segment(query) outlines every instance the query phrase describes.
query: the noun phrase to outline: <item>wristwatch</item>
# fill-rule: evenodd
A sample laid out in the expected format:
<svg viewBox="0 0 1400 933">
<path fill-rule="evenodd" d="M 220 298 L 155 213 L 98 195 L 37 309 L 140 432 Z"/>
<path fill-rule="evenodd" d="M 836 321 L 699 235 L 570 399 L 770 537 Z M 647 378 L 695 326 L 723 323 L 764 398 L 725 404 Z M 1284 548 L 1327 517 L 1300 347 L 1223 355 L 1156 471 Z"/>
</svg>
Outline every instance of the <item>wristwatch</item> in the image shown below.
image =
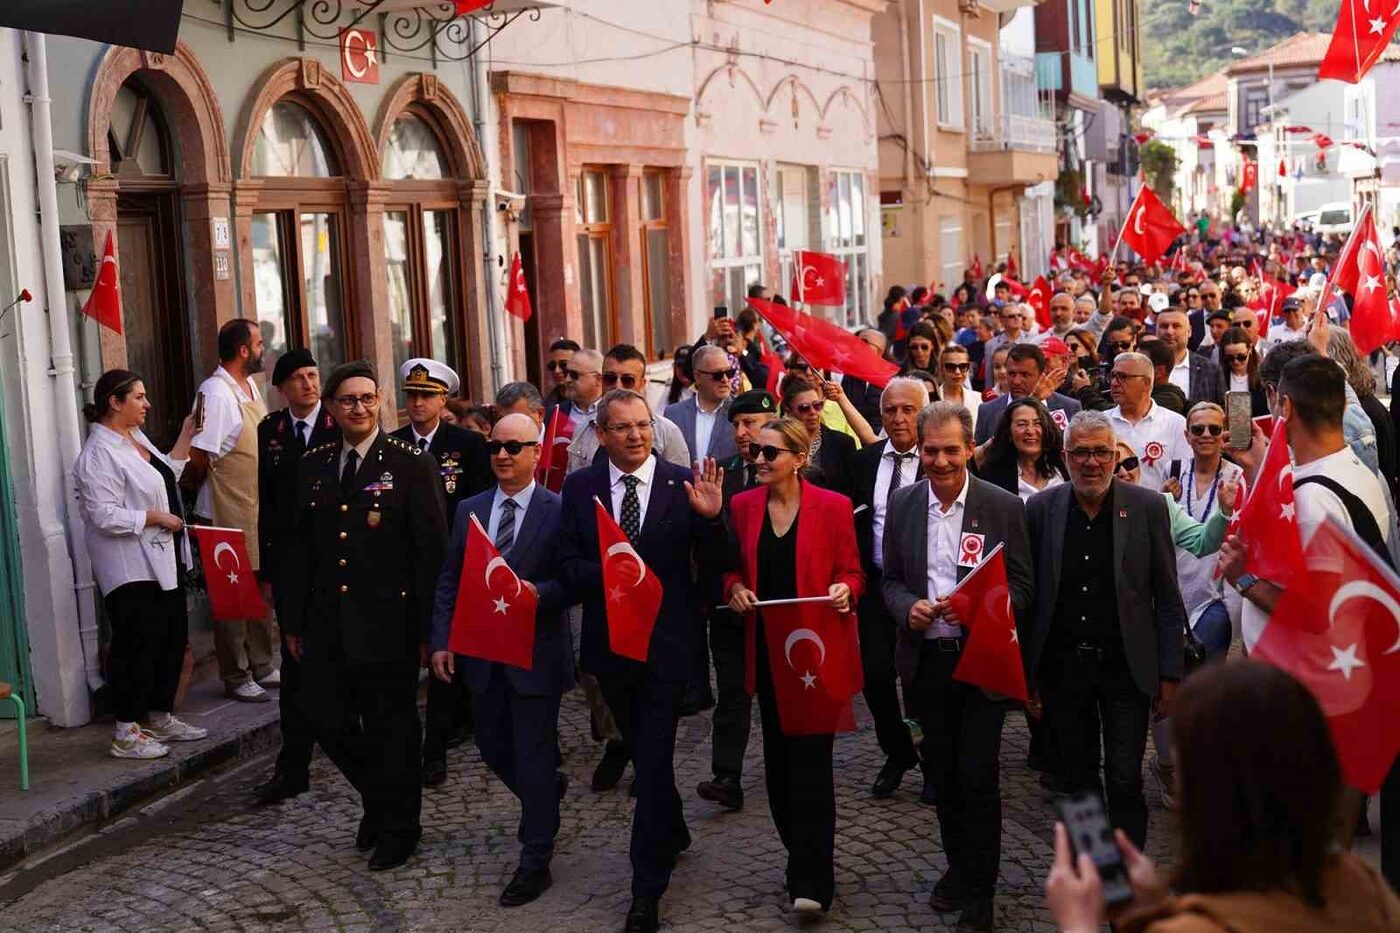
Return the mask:
<svg viewBox="0 0 1400 933">
<path fill-rule="evenodd" d="M 1233 586 L 1240 595 L 1246 596 L 1249 590 L 1261 580 L 1257 575 L 1246 573 L 1238 577 Z"/>
</svg>

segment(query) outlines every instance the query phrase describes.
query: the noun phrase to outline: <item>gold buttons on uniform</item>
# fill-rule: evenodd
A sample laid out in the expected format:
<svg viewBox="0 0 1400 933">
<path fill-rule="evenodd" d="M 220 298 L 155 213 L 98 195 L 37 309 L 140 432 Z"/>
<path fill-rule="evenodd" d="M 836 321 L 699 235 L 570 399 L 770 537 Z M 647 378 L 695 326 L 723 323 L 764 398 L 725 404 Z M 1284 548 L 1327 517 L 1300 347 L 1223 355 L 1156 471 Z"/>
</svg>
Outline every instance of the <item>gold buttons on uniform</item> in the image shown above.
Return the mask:
<svg viewBox="0 0 1400 933">
<path fill-rule="evenodd" d="M 340 511 L 343 513 L 348 511 L 348 504 L 340 504 Z"/>
<path fill-rule="evenodd" d="M 342 540 L 346 539 L 348 536 L 347 532 L 341 531 L 339 534 L 339 538 Z"/>
<path fill-rule="evenodd" d="M 347 560 L 343 558 L 338 561 L 339 566 L 343 567 L 347 566 Z"/>
<path fill-rule="evenodd" d="M 340 591 L 343 593 L 348 592 L 348 585 L 346 585 L 342 584 L 340 587 Z"/>
</svg>

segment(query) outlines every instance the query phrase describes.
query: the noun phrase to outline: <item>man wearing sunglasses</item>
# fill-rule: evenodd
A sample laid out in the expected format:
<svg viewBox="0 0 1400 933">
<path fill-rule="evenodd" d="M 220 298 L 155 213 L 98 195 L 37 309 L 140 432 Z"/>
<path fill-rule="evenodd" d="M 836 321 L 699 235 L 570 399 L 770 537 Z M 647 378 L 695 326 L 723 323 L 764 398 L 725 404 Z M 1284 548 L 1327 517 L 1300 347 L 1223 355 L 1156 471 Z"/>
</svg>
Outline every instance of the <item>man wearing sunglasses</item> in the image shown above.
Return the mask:
<svg viewBox="0 0 1400 933">
<path fill-rule="evenodd" d="M 1108 374 L 1109 392 L 1116 406 L 1105 413 L 1116 436 L 1128 442 L 1142 459 L 1142 485 L 1154 490 L 1162 490 L 1171 460 L 1189 458 L 1190 452 L 1185 440 L 1185 420 L 1183 416 L 1160 405 L 1153 398 L 1154 367 L 1150 358 L 1142 353 L 1118 353 Z"/>
<path fill-rule="evenodd" d="M 680 429 L 686 443 L 691 461 L 695 462 L 710 457 L 722 462 L 731 459 L 737 452 L 727 413 L 731 397 L 731 381 L 736 372 L 729 362 L 729 355 L 719 347 L 707 345 L 694 350 L 692 354 L 695 394 L 668 407 L 664 415 Z"/>
<path fill-rule="evenodd" d="M 617 344 L 602 359 L 598 385 L 602 391 L 626 390 L 645 396 L 647 390 L 646 375 L 646 359 L 636 347 L 626 344 Z M 652 442 L 656 451 L 665 459 L 679 466 L 687 467 L 693 462 L 685 437 L 677 425 L 662 415 L 653 415 Z M 583 430 L 576 429 L 568 449 L 568 470 L 570 474 L 602 460 L 605 456 L 597 432 L 590 427 L 594 422 L 594 411 L 590 411 Z"/>
<path fill-rule="evenodd" d="M 604 390 L 602 380 L 603 356 L 599 351 L 589 348 L 582 348 L 574 350 L 564 370 L 566 387 L 560 402 L 547 406 L 545 424 L 551 424 L 556 410 L 562 411 L 572 424 L 571 436 L 577 436 L 582 428 L 591 422 L 596 405 Z"/>
<path fill-rule="evenodd" d="M 545 399 L 547 407 L 554 407 L 569 397 L 570 393 L 567 371 L 573 356 L 581 347 L 578 343 L 568 338 L 559 338 L 551 343 L 548 352 L 548 357 L 545 364 L 547 375 L 544 381 L 547 388 Z"/>
<path fill-rule="evenodd" d="M 880 426 L 881 398 L 882 391 L 879 387 L 850 375 L 842 375 L 841 388 L 856 409 L 873 429 L 878 430 Z M 888 337 L 877 328 L 866 328 L 857 332 L 857 337 L 883 358 L 888 348 Z"/>
</svg>

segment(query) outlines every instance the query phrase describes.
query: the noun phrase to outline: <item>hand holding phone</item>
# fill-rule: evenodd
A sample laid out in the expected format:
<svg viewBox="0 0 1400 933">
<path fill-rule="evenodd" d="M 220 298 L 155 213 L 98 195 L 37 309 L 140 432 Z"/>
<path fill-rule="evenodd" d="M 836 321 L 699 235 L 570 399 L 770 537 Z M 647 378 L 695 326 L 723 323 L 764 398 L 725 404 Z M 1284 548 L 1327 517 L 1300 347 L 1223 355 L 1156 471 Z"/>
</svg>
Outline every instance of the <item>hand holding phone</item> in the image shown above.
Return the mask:
<svg viewBox="0 0 1400 933">
<path fill-rule="evenodd" d="M 1058 799 L 1056 805 L 1075 859 L 1084 854 L 1089 855 L 1099 875 L 1105 903 L 1110 907 L 1131 901 L 1133 897 L 1125 864 L 1107 817 L 1103 801 L 1098 794 L 1090 791 Z"/>
<path fill-rule="evenodd" d="M 1251 394 L 1246 391 L 1232 391 L 1225 394 L 1226 423 L 1229 447 L 1235 451 L 1248 449 L 1251 443 L 1252 425 L 1252 407 Z"/>
</svg>

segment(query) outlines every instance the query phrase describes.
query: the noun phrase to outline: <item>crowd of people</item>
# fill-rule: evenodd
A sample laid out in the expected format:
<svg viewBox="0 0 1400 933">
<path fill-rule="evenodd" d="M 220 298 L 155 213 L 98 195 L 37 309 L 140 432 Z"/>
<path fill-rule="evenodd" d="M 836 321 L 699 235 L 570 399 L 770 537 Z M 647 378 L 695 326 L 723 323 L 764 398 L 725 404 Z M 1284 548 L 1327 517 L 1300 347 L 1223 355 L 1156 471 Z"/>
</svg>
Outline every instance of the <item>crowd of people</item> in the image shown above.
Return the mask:
<svg viewBox="0 0 1400 933">
<path fill-rule="evenodd" d="M 355 841 L 374 871 L 403 865 L 419 844 L 421 791 L 449 780 L 446 750 L 474 735 L 484 761 L 520 801 L 520 862 L 499 903 L 515 907 L 544 894 L 567 787 L 557 741 L 561 697 L 580 688 L 599 750 L 590 790 L 611 790 L 633 769 L 632 896 L 624 930 L 655 931 L 671 875 L 690 842 L 673 765 L 678 720 L 712 709 L 712 776 L 693 792 L 726 812 L 745 807 L 743 771 L 757 695 L 768 807 L 788 854 L 784 896 L 797 914 L 823 914 L 836 900 L 835 736 L 854 727 L 849 697 L 839 697 L 829 729 L 794 730 L 783 699 L 793 641 L 775 643 L 776 601 L 805 600 L 834 615 L 830 638 L 848 648 L 883 760 L 868 793 L 888 799 L 912 773 L 936 817 L 948 868 L 927 896 L 966 929 L 993 930 L 1000 858 L 1002 735 L 1007 714 L 1027 717 L 1032 767 L 1050 798 L 1102 793 L 1136 897 L 1113 917 L 1122 930 L 1400 929 L 1400 905 L 1382 877 L 1339 849 L 1365 830 L 1365 802 L 1344 792 L 1322 712 L 1309 693 L 1282 671 L 1226 655 L 1253 647 L 1283 589 L 1244 570 L 1247 546 L 1226 527 L 1266 458 L 1270 432 L 1252 423 L 1248 446 L 1229 445 L 1228 396 L 1244 392 L 1251 416 L 1281 419 L 1293 462 L 1302 541 L 1329 519 L 1352 527 L 1395 566 L 1396 422 L 1376 397 L 1386 358 L 1363 359 L 1347 339 L 1345 299 L 1318 304 L 1328 261 L 1295 234 L 1218 237 L 1200 230 L 1162 267 L 1123 262 L 1051 270 L 1053 293 L 1039 319 L 1011 271 L 942 288 L 891 288 L 878 320 L 855 336 L 899 370 L 884 386 L 811 366 L 747 307 L 676 351 L 670 383 L 653 392 L 644 355 L 632 346 L 588 347 L 562 337 L 548 347 L 542 385 L 511 381 L 486 405 L 459 400 L 459 376 L 437 360 L 408 359 L 391 387 L 363 360 L 323 373 L 306 349 L 282 354 L 268 379 L 287 406 L 269 414 L 256 381 L 265 354 L 256 322 L 233 319 L 218 333 L 219 368 L 201 385 L 202 409 L 164 454 L 141 431 L 149 404 L 140 374 L 114 369 L 97 382 L 89 438 L 76 468 L 89 545 L 112 632 L 113 756 L 148 760 L 205 734 L 172 711 L 188 632 L 184 594 L 193 567 L 184 521 L 240 529 L 274 613 L 215 627 L 219 672 L 231 698 L 260 703 L 278 692 L 284 741 L 273 773 L 253 791 L 266 804 L 304 793 L 317 743 L 360 793 L 364 810 Z M 453 625 L 473 522 L 538 603 L 529 667 L 453 652 Z M 1000 547 L 1030 699 L 1023 703 L 957 679 L 969 625 L 949 598 L 962 580 Z M 600 510 L 619 525 L 628 551 L 660 582 L 661 603 L 641 661 L 618 652 L 600 548 Z M 1062 931 L 1096 929 L 1105 912 L 1096 871 L 1058 827 L 1046 894 Z M 1168 882 L 1145 860 L 1149 786 L 1181 819 L 1182 863 Z M 1381 797 L 1384 877 L 1400 876 L 1400 788 L 1394 770 Z M 1263 279 L 1289 282 L 1290 297 L 1260 308 Z M 422 667 L 429 668 L 424 719 L 417 707 Z M 408 423 L 391 433 L 380 424 L 398 408 Z M 750 298 L 782 299 L 755 285 Z"/>
</svg>

